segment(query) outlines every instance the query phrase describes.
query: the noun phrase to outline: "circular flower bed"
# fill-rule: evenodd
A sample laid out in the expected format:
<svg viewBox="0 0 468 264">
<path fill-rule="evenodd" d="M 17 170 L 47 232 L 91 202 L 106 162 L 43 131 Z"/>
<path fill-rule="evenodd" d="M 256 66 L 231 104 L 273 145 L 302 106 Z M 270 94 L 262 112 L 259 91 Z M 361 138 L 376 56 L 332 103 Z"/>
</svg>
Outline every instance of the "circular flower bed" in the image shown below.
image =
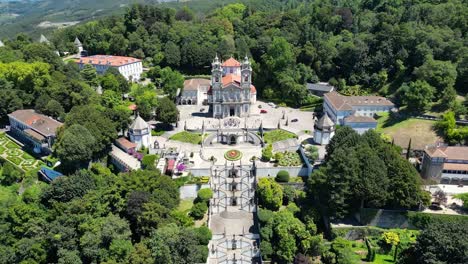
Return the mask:
<svg viewBox="0 0 468 264">
<path fill-rule="evenodd" d="M 226 160 L 231 161 L 236 161 L 241 159 L 242 157 L 242 153 L 240 151 L 236 150 L 230 150 L 226 152 L 224 156 Z"/>
</svg>

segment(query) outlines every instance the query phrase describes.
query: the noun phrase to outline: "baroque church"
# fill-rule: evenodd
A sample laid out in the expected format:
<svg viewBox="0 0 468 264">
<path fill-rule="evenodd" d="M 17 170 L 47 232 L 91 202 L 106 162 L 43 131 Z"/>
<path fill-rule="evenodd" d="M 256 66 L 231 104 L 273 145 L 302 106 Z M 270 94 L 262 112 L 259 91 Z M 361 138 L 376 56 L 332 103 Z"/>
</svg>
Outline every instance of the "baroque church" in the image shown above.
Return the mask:
<svg viewBox="0 0 468 264">
<path fill-rule="evenodd" d="M 247 55 L 241 63 L 233 58 L 232 57 L 222 63 L 217 55 L 212 64 L 212 69 L 211 86 L 208 92 L 208 103 L 210 104 L 214 118 L 224 118 L 232 116 L 241 117 L 246 117 L 250 115 L 251 107 L 256 101 L 256 89 L 252 84 L 252 67 Z"/>
</svg>

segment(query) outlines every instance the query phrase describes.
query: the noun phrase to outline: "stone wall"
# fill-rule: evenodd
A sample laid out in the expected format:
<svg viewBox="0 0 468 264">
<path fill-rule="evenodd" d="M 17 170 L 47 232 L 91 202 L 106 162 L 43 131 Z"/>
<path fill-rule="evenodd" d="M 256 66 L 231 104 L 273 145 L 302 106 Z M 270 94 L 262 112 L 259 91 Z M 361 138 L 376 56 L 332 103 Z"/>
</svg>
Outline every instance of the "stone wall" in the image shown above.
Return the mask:
<svg viewBox="0 0 468 264">
<path fill-rule="evenodd" d="M 189 185 L 184 185 L 179 188 L 180 195 L 180 199 L 195 198 L 197 197 L 197 191 L 203 188 L 210 188 L 210 185 L 208 184 L 187 184 Z"/>
</svg>

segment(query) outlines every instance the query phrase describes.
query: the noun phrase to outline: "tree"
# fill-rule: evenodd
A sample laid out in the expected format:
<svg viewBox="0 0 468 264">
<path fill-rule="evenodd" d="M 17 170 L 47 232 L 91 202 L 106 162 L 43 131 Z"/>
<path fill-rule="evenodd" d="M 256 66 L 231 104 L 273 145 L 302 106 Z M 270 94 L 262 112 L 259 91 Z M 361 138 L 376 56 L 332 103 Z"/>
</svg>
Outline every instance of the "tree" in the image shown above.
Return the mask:
<svg viewBox="0 0 468 264">
<path fill-rule="evenodd" d="M 435 87 L 437 92 L 438 98 L 447 92 L 447 89 L 452 89 L 454 85 L 457 77 L 457 73 L 456 68 L 450 61 L 443 61 L 435 60 L 430 57 L 425 60 L 424 64 L 417 68 L 415 68 L 414 73 L 418 79 L 426 82 L 433 87 Z"/>
<path fill-rule="evenodd" d="M 59 259 L 58 260 L 58 264 L 83 264 L 79 255 L 79 251 L 75 250 L 71 250 L 61 249 L 58 251 L 58 255 Z"/>
<path fill-rule="evenodd" d="M 87 129 L 91 134 L 95 140 L 94 144 L 91 149 L 94 157 L 98 157 L 107 154 L 106 150 L 117 137 L 117 131 L 115 123 L 103 114 L 99 108 L 94 105 L 86 105 L 82 106 L 77 106 L 73 107 L 66 117 L 65 122 L 65 126 L 69 127 L 75 124 L 81 125 Z"/>
<path fill-rule="evenodd" d="M 407 107 L 408 111 L 419 112 L 423 112 L 429 109 L 431 103 L 434 96 L 435 91 L 433 87 L 426 82 L 418 80 L 414 82 L 408 83 L 410 84 L 405 83 L 400 87 L 398 91 L 401 95 L 402 101 Z"/>
<path fill-rule="evenodd" d="M 168 94 L 171 99 L 174 99 L 176 95 L 177 89 L 182 89 L 184 84 L 184 79 L 183 75 L 179 72 L 168 67 L 164 67 L 160 72 L 160 79 L 161 85 L 165 93 Z"/>
<path fill-rule="evenodd" d="M 0 180 L 1 184 L 7 186 L 11 185 L 16 182 L 20 181 L 23 178 L 24 174 L 18 169 L 15 166 L 8 162 L 4 162 L 2 167 L 1 165 L 0 168 Z"/>
<path fill-rule="evenodd" d="M 466 239 L 466 232 L 468 229 L 466 222 L 460 223 L 453 221 L 446 221 L 442 222 L 436 221 L 427 226 L 418 236 L 411 255 L 414 259 L 412 263 L 418 264 L 427 263 L 466 263 L 467 259 L 468 242 Z"/>
<path fill-rule="evenodd" d="M 158 120 L 162 122 L 162 123 L 169 124 L 177 122 L 179 115 L 178 109 L 177 108 L 173 101 L 166 97 L 160 99 L 157 109 L 157 116 Z"/>
<path fill-rule="evenodd" d="M 85 65 L 81 71 L 80 73 L 82 77 L 86 82 L 86 83 L 92 87 L 97 87 L 98 85 L 98 78 L 96 69 L 90 64 L 85 64 Z"/>
<path fill-rule="evenodd" d="M 176 12 L 175 17 L 176 20 L 189 21 L 193 20 L 194 16 L 194 14 L 192 10 L 186 6 L 184 6 Z"/>
<path fill-rule="evenodd" d="M 65 113 L 65 111 L 61 104 L 57 101 L 53 99 L 51 99 L 46 105 L 44 110 L 44 114 L 51 116 L 55 118 L 63 117 L 63 116 Z"/>
<path fill-rule="evenodd" d="M 177 46 L 174 42 L 170 41 L 168 41 L 165 46 L 164 49 L 164 57 L 166 64 L 172 66 L 172 67 L 176 67 L 180 65 L 181 57 L 179 46 Z"/>
<path fill-rule="evenodd" d="M 282 198 L 283 194 L 282 187 L 272 179 L 268 178 L 261 178 L 258 182 L 257 190 L 257 194 L 259 199 L 259 203 L 260 207 L 275 211 L 279 209 L 282 204 Z"/>
<path fill-rule="evenodd" d="M 190 211 L 190 216 L 197 220 L 203 219 L 204 216 L 208 209 L 206 202 L 200 202 L 194 204 Z"/>
<path fill-rule="evenodd" d="M 152 235 L 150 242 L 152 255 L 156 264 L 178 264 L 201 263 L 205 261 L 208 256 L 208 246 L 200 244 L 199 236 L 193 228 L 183 228 L 179 227 L 174 224 L 170 224 L 156 230 Z"/>
<path fill-rule="evenodd" d="M 43 193 L 42 198 L 43 203 L 50 204 L 55 201 L 66 203 L 76 198 L 81 198 L 90 191 L 96 188 L 94 180 L 88 171 L 84 170 L 81 170 L 69 176 L 64 176 L 60 177 L 55 180 L 47 187 Z"/>
<path fill-rule="evenodd" d="M 66 164 L 73 167 L 78 167 L 84 164 L 89 161 L 92 157 L 94 147 L 97 142 L 94 136 L 83 126 L 76 124 L 65 129 L 64 133 L 59 135 L 57 142 L 55 146 L 55 151 L 60 160 Z"/>
</svg>

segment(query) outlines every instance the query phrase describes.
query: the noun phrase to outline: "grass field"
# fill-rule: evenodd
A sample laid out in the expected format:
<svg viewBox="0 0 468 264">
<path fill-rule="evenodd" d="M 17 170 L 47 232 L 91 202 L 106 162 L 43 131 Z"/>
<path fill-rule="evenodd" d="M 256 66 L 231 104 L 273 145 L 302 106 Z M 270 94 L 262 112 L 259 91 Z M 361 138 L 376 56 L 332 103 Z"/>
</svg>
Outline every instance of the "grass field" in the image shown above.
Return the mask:
<svg viewBox="0 0 468 264">
<path fill-rule="evenodd" d="M 389 135 L 393 139 L 395 144 L 404 148 L 406 148 L 411 137 L 412 141 L 412 149 L 423 149 L 427 145 L 436 143 L 438 141 L 443 141 L 436 133 L 433 128 L 435 121 L 411 118 L 397 122 L 390 120 L 388 113 L 381 115 L 378 119 L 377 131 Z"/>
<path fill-rule="evenodd" d="M 176 209 L 182 212 L 187 212 L 192 208 L 193 204 L 193 199 L 181 199 L 178 208 Z"/>
<path fill-rule="evenodd" d="M 291 138 L 296 138 L 296 135 L 290 132 L 283 130 L 279 129 L 268 132 L 265 132 L 264 134 L 264 138 L 265 142 L 269 144 L 279 141 L 285 140 Z"/>
<path fill-rule="evenodd" d="M 200 144 L 202 140 L 202 138 L 201 134 L 197 133 L 193 133 L 185 131 L 172 135 L 170 138 L 170 140 L 178 141 L 187 143 L 196 144 Z"/>
</svg>

